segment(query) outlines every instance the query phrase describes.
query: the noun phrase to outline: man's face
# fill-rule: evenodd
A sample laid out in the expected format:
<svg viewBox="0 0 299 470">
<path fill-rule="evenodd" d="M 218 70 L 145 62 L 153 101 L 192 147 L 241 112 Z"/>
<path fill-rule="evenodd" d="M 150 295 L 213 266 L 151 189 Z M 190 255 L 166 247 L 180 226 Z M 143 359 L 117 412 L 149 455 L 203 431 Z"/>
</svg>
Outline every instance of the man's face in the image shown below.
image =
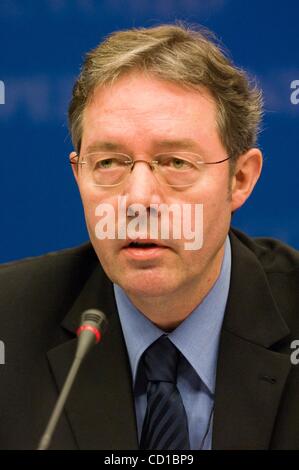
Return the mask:
<svg viewBox="0 0 299 470">
<path fill-rule="evenodd" d="M 174 295 L 183 295 L 197 289 L 199 284 L 206 282 L 213 276 L 219 267 L 223 252 L 223 245 L 229 228 L 231 216 L 231 204 L 229 194 L 229 161 L 214 165 L 205 165 L 200 179 L 190 187 L 179 189 L 161 185 L 150 168 L 146 163 L 136 163 L 132 172 L 121 185 L 111 188 L 105 188 L 93 185 L 80 175 L 80 169 L 76 176 L 83 203 L 87 225 L 91 241 L 99 259 L 108 277 L 123 288 L 131 298 L 144 298 Z M 92 100 L 85 110 L 83 122 L 83 135 L 80 155 L 85 155 L 90 147 L 99 144 L 108 143 L 119 152 L 129 155 L 134 160 L 141 160 L 151 161 L 154 155 L 164 152 L 177 151 L 191 151 L 200 155 L 208 162 L 217 161 L 226 158 L 227 154 L 219 138 L 216 125 L 216 105 L 210 94 L 204 88 L 199 92 L 187 90 L 175 84 L 137 73 L 133 73 L 122 78 L 111 86 L 97 89 Z M 127 240 L 111 239 L 99 240 L 95 234 L 95 228 L 100 218 L 95 214 L 96 207 L 102 203 L 112 204 L 117 214 L 119 196 L 125 196 L 127 205 L 138 203 L 148 208 L 152 204 L 203 204 L 203 246 L 196 250 L 185 250 L 185 239 L 161 240 L 166 247 L 160 249 L 154 256 L 143 253 L 140 257 L 125 247 Z"/>
</svg>

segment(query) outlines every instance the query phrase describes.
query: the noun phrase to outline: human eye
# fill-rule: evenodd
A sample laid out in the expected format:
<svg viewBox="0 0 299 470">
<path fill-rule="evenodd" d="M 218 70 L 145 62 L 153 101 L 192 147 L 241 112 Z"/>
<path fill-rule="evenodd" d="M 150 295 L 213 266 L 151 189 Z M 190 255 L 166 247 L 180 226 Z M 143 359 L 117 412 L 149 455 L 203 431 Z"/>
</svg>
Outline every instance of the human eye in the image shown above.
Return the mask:
<svg viewBox="0 0 299 470">
<path fill-rule="evenodd" d="M 190 170 L 194 169 L 194 165 L 190 162 L 184 158 L 175 154 L 167 154 L 169 155 L 164 154 L 166 155 L 161 155 L 158 160 L 160 166 L 166 169 L 166 168 L 172 170 Z"/>
<path fill-rule="evenodd" d="M 90 168 L 94 171 L 99 171 L 112 170 L 117 169 L 123 166 L 124 166 L 125 159 L 120 155 L 110 154 L 104 154 L 100 153 L 102 154 L 95 154 L 89 155 L 88 159 Z"/>
<path fill-rule="evenodd" d="M 104 170 L 108 169 L 117 168 L 119 165 L 120 167 L 121 162 L 118 158 L 114 157 L 101 157 L 96 161 L 95 168 L 96 169 Z"/>
<path fill-rule="evenodd" d="M 105 158 L 107 159 L 102 159 L 97 161 L 95 167 L 101 169 L 107 169 L 112 167 L 114 162 L 112 158 Z"/>
</svg>

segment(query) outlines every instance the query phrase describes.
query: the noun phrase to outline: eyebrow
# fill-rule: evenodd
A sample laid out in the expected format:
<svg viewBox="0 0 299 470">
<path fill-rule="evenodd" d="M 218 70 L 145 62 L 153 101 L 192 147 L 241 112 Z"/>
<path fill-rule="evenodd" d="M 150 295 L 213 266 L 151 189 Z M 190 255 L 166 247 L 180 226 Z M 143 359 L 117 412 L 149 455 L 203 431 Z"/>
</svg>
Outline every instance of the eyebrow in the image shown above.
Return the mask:
<svg viewBox="0 0 299 470">
<path fill-rule="evenodd" d="M 186 150 L 192 150 L 197 151 L 202 150 L 201 147 L 198 142 L 191 139 L 186 138 L 186 139 L 164 140 L 156 142 L 157 147 L 158 147 L 164 150 L 166 149 L 173 150 L 177 150 L 181 149 Z"/>
<path fill-rule="evenodd" d="M 171 139 L 159 140 L 154 142 L 153 147 L 163 151 L 170 150 L 188 150 L 196 152 L 202 152 L 203 150 L 199 144 L 199 142 L 187 138 L 185 139 Z M 100 151 L 104 151 L 121 152 L 125 151 L 123 145 L 108 141 L 98 141 L 89 145 L 86 150 L 86 153 L 90 153 Z"/>
<path fill-rule="evenodd" d="M 90 153 L 100 151 L 119 151 L 123 147 L 118 144 L 112 142 L 104 141 L 98 141 L 94 143 L 89 145 L 86 150 L 86 153 Z"/>
</svg>

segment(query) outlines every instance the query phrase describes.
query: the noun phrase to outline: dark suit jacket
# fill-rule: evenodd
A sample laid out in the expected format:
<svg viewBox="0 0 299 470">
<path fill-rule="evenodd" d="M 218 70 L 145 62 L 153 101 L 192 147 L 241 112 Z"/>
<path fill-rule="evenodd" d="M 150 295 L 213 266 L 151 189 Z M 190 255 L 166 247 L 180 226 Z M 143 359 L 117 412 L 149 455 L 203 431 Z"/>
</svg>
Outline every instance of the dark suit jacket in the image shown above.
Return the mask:
<svg viewBox="0 0 299 470">
<path fill-rule="evenodd" d="M 0 449 L 35 449 L 45 427 L 71 363 L 76 345 L 75 333 L 83 310 L 93 307 L 102 309 L 109 318 L 109 329 L 102 342 L 93 349 L 80 371 L 55 434 L 51 449 L 138 449 L 130 366 L 119 320 L 111 282 L 104 273 L 90 243 L 79 247 L 4 265 L 0 268 L 0 338 L 5 344 L 5 365 L 0 365 Z M 272 239 L 252 239 L 240 232 L 231 229 L 232 259 L 231 284 L 221 337 L 217 373 L 212 447 L 216 449 L 299 449 L 299 366 L 292 365 L 290 359 L 292 339 L 299 339 L 299 253 L 287 246 Z"/>
</svg>

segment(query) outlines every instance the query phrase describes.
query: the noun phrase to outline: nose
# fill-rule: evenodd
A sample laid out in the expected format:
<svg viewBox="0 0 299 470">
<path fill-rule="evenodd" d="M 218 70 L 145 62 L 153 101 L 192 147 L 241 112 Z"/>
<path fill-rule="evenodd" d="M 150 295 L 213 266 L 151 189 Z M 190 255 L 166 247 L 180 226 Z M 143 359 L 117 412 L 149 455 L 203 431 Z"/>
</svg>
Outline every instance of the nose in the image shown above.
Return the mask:
<svg viewBox="0 0 299 470">
<path fill-rule="evenodd" d="M 127 197 L 127 201 L 128 205 L 137 203 L 141 204 L 147 208 L 149 208 L 151 204 L 160 204 L 162 199 L 161 186 L 157 180 L 153 170 L 148 162 L 144 160 L 135 160 L 131 172 L 127 178 L 125 185 L 124 192 Z"/>
</svg>

